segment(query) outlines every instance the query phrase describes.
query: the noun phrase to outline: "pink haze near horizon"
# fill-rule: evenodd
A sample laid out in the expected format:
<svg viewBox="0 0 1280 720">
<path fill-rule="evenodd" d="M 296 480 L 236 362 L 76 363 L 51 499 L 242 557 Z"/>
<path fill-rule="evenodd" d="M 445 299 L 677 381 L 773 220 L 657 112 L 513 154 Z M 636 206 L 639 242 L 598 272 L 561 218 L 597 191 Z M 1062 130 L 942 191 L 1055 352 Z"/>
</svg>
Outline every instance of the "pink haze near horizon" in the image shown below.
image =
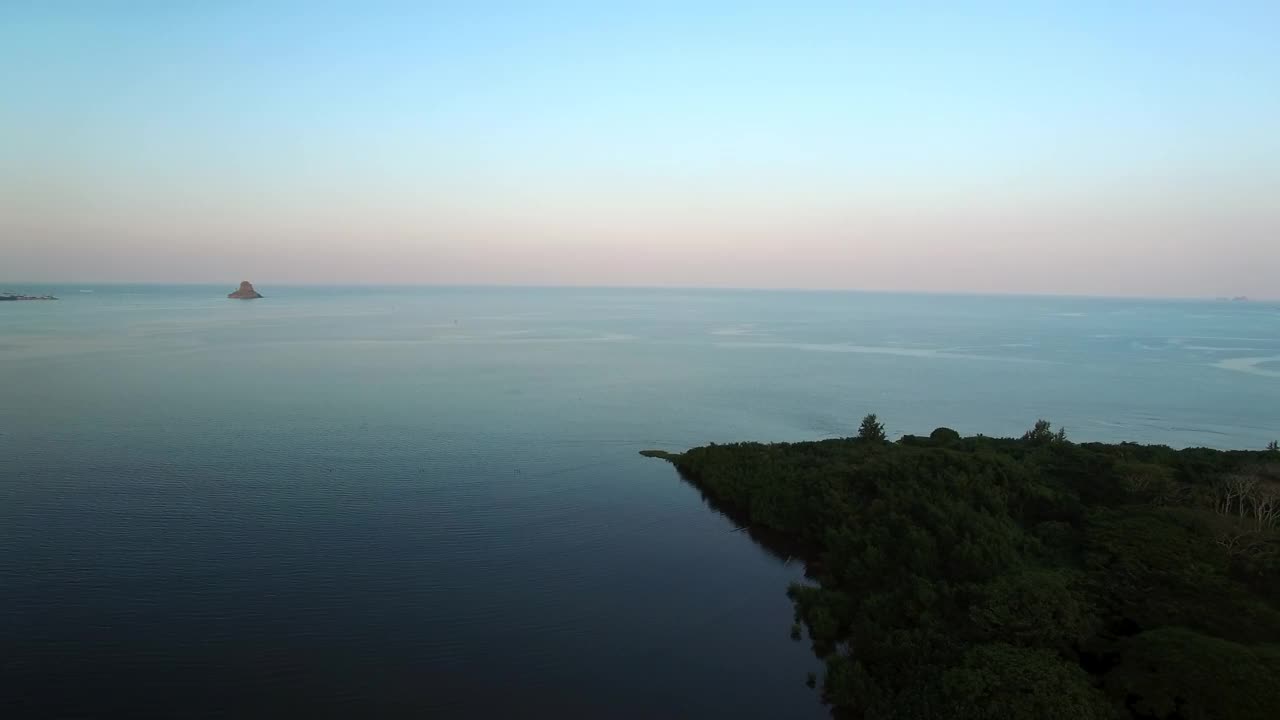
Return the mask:
<svg viewBox="0 0 1280 720">
<path fill-rule="evenodd" d="M 0 282 L 147 282 L 562 285 L 742 287 L 1155 296 L 1280 296 L 1280 57 L 1270 33 L 1280 14 L 1266 3 L 1242 3 L 1207 14 L 1194 4 L 1166 3 L 1140 12 L 1087 3 L 1051 10 L 912 9 L 893 4 L 804 3 L 770 8 L 728 3 L 656 3 L 641 10 L 558 2 L 475 7 L 468 4 L 338 3 L 322 6 L 283 2 L 114 7 L 19 2 L 0 11 L 0 75 L 9 96 L 0 113 Z"/>
</svg>

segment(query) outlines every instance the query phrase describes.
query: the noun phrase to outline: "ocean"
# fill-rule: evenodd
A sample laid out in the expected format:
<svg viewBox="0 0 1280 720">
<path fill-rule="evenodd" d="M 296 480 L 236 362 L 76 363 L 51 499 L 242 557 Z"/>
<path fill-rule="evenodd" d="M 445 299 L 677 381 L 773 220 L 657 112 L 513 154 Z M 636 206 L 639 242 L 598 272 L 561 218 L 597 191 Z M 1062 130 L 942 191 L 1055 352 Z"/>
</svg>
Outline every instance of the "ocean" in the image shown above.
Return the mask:
<svg viewBox="0 0 1280 720">
<path fill-rule="evenodd" d="M 964 434 L 1017 435 L 1045 417 L 1074 439 L 1257 449 L 1280 437 L 1280 305 L 1252 302 L 715 290 L 259 287 L 263 300 L 228 301 L 226 286 L 5 285 L 15 292 L 58 294 L 60 301 L 0 303 L 0 713 L 7 717 L 395 717 L 820 718 L 826 715 L 804 677 L 820 667 L 806 643 L 792 642 L 787 584 L 804 579 L 800 562 L 758 546 L 661 462 L 637 452 L 740 440 L 790 441 L 853 435 L 863 414 L 877 412 L 892 437 L 948 425 Z"/>
</svg>

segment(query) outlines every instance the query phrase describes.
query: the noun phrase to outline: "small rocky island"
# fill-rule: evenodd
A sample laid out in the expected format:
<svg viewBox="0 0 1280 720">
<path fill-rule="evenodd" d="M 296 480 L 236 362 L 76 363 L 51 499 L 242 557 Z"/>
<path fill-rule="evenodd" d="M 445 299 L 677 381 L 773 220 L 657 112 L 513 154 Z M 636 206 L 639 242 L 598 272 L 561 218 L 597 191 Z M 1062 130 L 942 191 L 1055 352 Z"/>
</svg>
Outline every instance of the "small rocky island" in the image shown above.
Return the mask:
<svg viewBox="0 0 1280 720">
<path fill-rule="evenodd" d="M 0 301 L 24 301 L 47 300 L 57 300 L 58 298 L 52 295 L 45 295 L 35 296 L 6 292 L 0 292 Z"/>
<path fill-rule="evenodd" d="M 245 300 L 262 298 L 263 296 L 255 290 L 251 283 L 247 280 L 241 282 L 237 290 L 228 294 L 227 298 L 234 299 L 241 299 Z"/>
</svg>

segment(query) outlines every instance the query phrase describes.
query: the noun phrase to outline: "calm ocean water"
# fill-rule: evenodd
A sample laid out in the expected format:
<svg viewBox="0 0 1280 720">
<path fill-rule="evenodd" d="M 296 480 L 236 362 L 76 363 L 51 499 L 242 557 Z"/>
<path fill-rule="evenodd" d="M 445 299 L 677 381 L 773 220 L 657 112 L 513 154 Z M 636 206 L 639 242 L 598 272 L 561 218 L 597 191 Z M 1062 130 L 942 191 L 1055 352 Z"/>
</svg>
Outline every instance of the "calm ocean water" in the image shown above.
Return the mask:
<svg viewBox="0 0 1280 720">
<path fill-rule="evenodd" d="M 784 590 L 802 571 L 753 544 L 662 463 L 641 458 L 636 451 L 743 439 L 794 440 L 850 434 L 864 413 L 877 411 L 893 436 L 948 425 L 964 433 L 1019 434 L 1041 416 L 1066 426 L 1072 438 L 1258 449 L 1280 436 L 1280 305 L 1259 303 L 722 291 L 260 287 L 264 301 L 226 301 L 228 286 L 10 286 L 15 291 L 58 293 L 60 302 L 0 303 L 0 715 L 143 716 L 681 717 L 818 718 L 825 715 L 803 677 L 817 666 L 807 646 L 788 639 L 792 612 Z"/>
</svg>

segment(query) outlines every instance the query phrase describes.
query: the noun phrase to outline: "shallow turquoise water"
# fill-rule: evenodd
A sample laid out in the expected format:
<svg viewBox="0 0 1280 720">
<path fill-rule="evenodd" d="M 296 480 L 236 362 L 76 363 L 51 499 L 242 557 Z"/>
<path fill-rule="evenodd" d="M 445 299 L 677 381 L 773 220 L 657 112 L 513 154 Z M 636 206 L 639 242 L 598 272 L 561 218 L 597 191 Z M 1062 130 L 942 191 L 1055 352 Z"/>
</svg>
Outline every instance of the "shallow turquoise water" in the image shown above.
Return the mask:
<svg viewBox="0 0 1280 720">
<path fill-rule="evenodd" d="M 6 290 L 58 293 L 61 301 L 0 304 L 0 628 L 7 703 L 73 712 L 384 714 L 421 716 L 820 717 L 823 713 L 802 680 L 814 664 L 807 647 L 787 639 L 792 613 L 783 591 L 800 569 L 766 553 L 714 512 L 664 464 L 639 458 L 636 451 L 742 439 L 793 440 L 849 434 L 865 412 L 878 412 L 893 436 L 948 425 L 965 433 L 1018 434 L 1041 416 L 1067 427 L 1072 438 L 1254 448 L 1280 437 L 1280 306 L 1256 303 L 834 293 L 563 289 L 262 287 L 263 301 L 226 301 L 227 287 L 5 285 Z"/>
</svg>

